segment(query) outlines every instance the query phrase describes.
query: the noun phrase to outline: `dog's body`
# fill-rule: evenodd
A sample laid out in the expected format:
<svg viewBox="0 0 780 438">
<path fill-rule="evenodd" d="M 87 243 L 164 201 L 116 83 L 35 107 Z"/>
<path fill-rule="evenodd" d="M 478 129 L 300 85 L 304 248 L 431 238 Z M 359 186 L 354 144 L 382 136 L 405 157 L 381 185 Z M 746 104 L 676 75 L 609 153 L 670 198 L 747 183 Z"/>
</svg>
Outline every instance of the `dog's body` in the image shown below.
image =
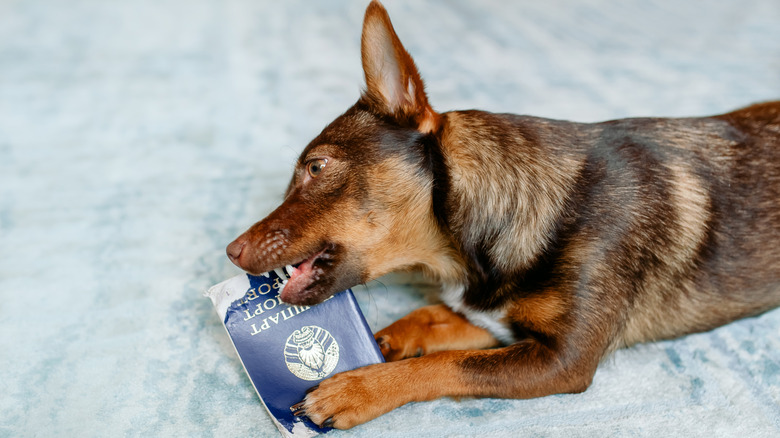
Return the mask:
<svg viewBox="0 0 780 438">
<path fill-rule="evenodd" d="M 780 102 L 760 104 L 720 116 L 688 119 L 628 119 L 595 124 L 581 124 L 514 115 L 461 111 L 438 114 L 429 106 L 417 68 L 399 41 L 382 6 L 374 1 L 367 9 L 361 46 L 367 87 L 359 102 L 327 127 L 303 152 L 283 205 L 228 246 L 229 258 L 248 271 L 258 273 L 286 264 L 301 263 L 281 294 L 286 302 L 312 305 L 343 289 L 399 269 L 420 267 L 443 285 L 442 305 L 421 308 L 375 335 L 388 362 L 340 374 L 321 382 L 295 410 L 318 423 L 346 429 L 406 403 L 446 396 L 481 396 L 523 398 L 586 390 L 601 359 L 615 348 L 705 330 L 780 306 Z"/>
</svg>

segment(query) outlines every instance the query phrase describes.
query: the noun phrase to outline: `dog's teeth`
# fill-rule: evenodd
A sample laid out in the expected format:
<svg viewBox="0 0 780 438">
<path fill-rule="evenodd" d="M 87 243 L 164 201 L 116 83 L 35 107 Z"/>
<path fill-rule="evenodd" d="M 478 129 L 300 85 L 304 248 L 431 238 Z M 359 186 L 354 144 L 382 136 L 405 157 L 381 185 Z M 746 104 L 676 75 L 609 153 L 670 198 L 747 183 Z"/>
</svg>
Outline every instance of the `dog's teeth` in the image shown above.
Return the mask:
<svg viewBox="0 0 780 438">
<path fill-rule="evenodd" d="M 283 279 L 283 282 L 286 282 L 287 277 L 284 272 L 281 268 L 275 268 L 274 271 L 279 277 L 281 279 Z"/>
</svg>

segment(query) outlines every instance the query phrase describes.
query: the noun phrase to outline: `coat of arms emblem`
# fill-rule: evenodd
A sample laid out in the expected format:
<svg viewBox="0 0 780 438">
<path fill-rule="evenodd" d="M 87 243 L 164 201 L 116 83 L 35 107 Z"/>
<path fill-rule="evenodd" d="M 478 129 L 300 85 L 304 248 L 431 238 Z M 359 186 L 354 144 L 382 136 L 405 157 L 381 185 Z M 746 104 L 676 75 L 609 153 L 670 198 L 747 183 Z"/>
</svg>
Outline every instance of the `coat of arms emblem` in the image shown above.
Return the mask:
<svg viewBox="0 0 780 438">
<path fill-rule="evenodd" d="M 290 335 L 286 342 L 284 352 L 285 361 L 288 368 L 294 375 L 303 380 L 317 380 L 325 378 L 335 369 L 339 359 L 339 346 L 334 337 L 326 330 L 317 326 L 304 326 Z"/>
</svg>

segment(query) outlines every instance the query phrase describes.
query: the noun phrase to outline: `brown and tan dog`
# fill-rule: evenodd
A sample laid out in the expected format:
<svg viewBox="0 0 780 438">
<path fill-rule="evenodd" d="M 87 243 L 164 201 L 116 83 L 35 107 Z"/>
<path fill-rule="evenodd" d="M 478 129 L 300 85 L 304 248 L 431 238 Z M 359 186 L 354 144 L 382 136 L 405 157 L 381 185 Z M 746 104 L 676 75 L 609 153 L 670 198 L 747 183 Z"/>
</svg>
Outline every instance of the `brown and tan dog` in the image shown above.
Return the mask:
<svg viewBox="0 0 780 438">
<path fill-rule="evenodd" d="M 409 402 L 448 396 L 526 398 L 586 390 L 601 359 L 617 348 L 707 330 L 742 317 L 758 314 L 780 305 L 780 102 L 763 103 L 720 116 L 684 119 L 631 119 L 585 124 L 479 111 L 435 112 L 428 103 L 421 76 L 397 36 L 382 5 L 372 1 L 366 12 L 362 37 L 362 60 L 367 87 L 357 103 L 323 130 L 302 152 L 282 206 L 230 244 L 226 251 L 233 262 L 251 274 L 290 264 L 300 264 L 282 292 L 284 302 L 313 305 L 341 290 L 400 269 L 421 268 L 442 284 L 442 304 L 421 308 L 375 335 L 388 362 L 336 375 L 315 387 L 295 409 L 318 424 L 347 429 Z"/>
</svg>

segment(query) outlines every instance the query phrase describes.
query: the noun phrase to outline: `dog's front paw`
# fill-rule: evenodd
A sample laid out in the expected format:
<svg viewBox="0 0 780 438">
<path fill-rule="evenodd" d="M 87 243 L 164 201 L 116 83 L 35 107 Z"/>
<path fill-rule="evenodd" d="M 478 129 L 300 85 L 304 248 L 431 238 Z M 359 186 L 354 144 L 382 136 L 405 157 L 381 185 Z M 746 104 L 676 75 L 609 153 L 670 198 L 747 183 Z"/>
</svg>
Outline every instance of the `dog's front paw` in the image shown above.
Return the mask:
<svg viewBox="0 0 780 438">
<path fill-rule="evenodd" d="M 386 361 L 391 362 L 413 357 L 419 357 L 429 352 L 431 342 L 435 344 L 437 335 L 439 331 L 437 325 L 441 313 L 447 312 L 443 306 L 427 306 L 416 310 L 375 334 L 375 339 Z"/>
<path fill-rule="evenodd" d="M 418 357 L 426 354 L 425 349 L 420 339 L 415 337 L 405 336 L 394 333 L 390 330 L 386 329 L 375 334 L 375 339 L 385 360 L 389 362 L 396 361 L 412 357 Z"/>
<path fill-rule="evenodd" d="M 390 362 L 413 357 L 417 357 L 435 352 L 453 349 L 477 349 L 495 346 L 497 342 L 493 336 L 484 329 L 475 326 L 469 323 L 467 319 L 443 305 L 432 305 L 417 309 L 384 329 L 375 334 L 375 338 L 385 359 Z"/>
<path fill-rule="evenodd" d="M 340 429 L 347 429 L 363 423 L 379 416 L 399 406 L 398 401 L 394 399 L 394 395 L 398 393 L 387 387 L 384 369 L 388 364 L 377 364 L 338 374 L 323 381 L 317 386 L 310 390 L 303 401 L 292 407 L 293 413 L 298 416 L 306 416 L 313 422 L 321 427 L 330 427 Z"/>
</svg>

